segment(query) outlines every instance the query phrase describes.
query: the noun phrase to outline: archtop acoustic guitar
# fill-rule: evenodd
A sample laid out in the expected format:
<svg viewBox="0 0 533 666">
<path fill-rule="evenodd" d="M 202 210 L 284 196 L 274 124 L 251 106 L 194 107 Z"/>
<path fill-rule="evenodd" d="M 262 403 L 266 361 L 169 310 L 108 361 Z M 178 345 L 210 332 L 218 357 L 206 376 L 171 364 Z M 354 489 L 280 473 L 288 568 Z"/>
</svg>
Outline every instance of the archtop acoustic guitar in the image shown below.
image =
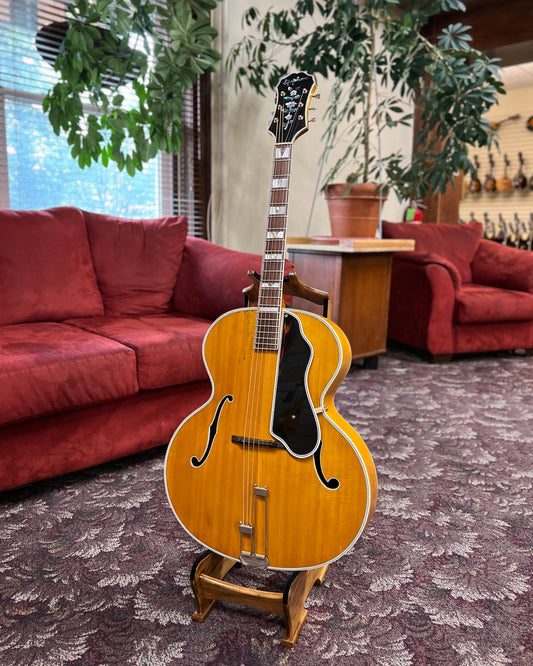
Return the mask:
<svg viewBox="0 0 533 666">
<path fill-rule="evenodd" d="M 377 478 L 371 455 L 358 433 L 337 413 L 333 396 L 352 363 L 348 339 L 336 324 L 317 315 L 285 307 L 283 296 L 284 261 L 291 159 L 294 141 L 308 129 L 308 110 L 316 85 L 313 77 L 300 71 L 283 78 L 278 85 L 275 114 L 268 129 L 275 139 L 267 228 L 257 307 L 232 310 L 214 321 L 204 339 L 203 354 L 212 385 L 211 398 L 180 425 L 170 442 L 165 463 L 165 480 L 168 497 L 176 516 L 187 532 L 210 550 L 246 565 L 287 570 L 309 569 L 325 565 L 346 553 L 362 534 L 373 513 L 377 494 Z"/>
</svg>

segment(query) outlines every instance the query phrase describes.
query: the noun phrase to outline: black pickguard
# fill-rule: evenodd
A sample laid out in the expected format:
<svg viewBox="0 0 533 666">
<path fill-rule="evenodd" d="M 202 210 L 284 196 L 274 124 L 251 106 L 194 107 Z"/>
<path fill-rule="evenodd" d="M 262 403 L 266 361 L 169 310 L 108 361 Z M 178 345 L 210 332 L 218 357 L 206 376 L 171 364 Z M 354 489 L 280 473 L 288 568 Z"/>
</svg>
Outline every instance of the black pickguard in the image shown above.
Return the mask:
<svg viewBox="0 0 533 666">
<path fill-rule="evenodd" d="M 302 334 L 298 318 L 292 314 L 285 311 L 283 323 L 283 333 L 279 358 L 278 370 L 277 387 L 274 403 L 274 409 L 272 427 L 272 434 L 283 442 L 289 451 L 299 457 L 307 457 L 314 452 L 320 441 L 320 431 L 314 407 L 310 400 L 306 387 L 306 373 L 312 359 L 312 348 Z"/>
</svg>

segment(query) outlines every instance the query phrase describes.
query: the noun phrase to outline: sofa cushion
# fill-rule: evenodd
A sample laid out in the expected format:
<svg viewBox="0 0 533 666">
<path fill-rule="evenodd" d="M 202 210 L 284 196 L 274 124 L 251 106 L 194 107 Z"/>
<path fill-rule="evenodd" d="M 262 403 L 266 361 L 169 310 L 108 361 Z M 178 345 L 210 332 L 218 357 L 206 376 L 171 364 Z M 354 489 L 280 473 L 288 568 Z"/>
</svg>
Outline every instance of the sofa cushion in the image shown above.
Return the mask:
<svg viewBox="0 0 533 666">
<path fill-rule="evenodd" d="M 527 291 L 533 294 L 533 253 L 509 246 L 503 245 L 497 242 L 482 239 L 477 250 L 472 262 L 472 282 L 479 284 L 485 284 L 520 291 Z"/>
<path fill-rule="evenodd" d="M 98 289 L 89 246 L 85 221 L 79 209 L 67 207 L 37 211 L 0 210 L 0 325 L 38 321 L 59 321 L 68 317 L 103 315 L 102 299 Z"/>
<path fill-rule="evenodd" d="M 221 247 L 202 239 L 189 237 L 186 243 L 182 263 L 174 292 L 173 301 L 176 312 L 213 319 L 230 310 L 243 307 L 244 303 L 243 289 L 253 283 L 248 276 L 248 270 L 261 271 L 262 255 L 236 251 Z M 293 267 L 287 261 L 286 267 Z"/>
<path fill-rule="evenodd" d="M 157 314 L 168 312 L 187 234 L 187 221 L 185 217 L 166 217 L 149 220 L 133 220 L 85 212 L 88 234 L 99 287 L 102 294 L 106 316 Z"/>
<path fill-rule="evenodd" d="M 410 238 L 415 240 L 415 250 L 422 252 L 431 252 L 441 256 L 456 266 L 463 282 L 469 284 L 472 280 L 471 264 L 482 237 L 483 227 L 481 223 L 473 221 L 468 223 L 458 225 L 448 224 L 432 224 L 398 223 L 383 222 L 383 238 Z"/>
<path fill-rule="evenodd" d="M 117 341 L 133 349 L 137 357 L 137 368 L 139 388 L 146 390 L 192 382 L 206 379 L 208 375 L 203 362 L 202 347 L 204 336 L 211 323 L 207 320 L 188 316 L 177 316 L 168 314 L 137 317 L 124 317 L 69 320 L 71 324 Z"/>
<path fill-rule="evenodd" d="M 0 423 L 5 424 L 45 415 L 82 408 L 135 394 L 138 390 L 135 354 L 131 349 L 105 337 L 97 336 L 75 327 L 59 323 L 45 322 L 0 327 Z"/>
<path fill-rule="evenodd" d="M 455 318 L 456 322 L 460 324 L 486 323 L 493 322 L 513 322 L 533 320 L 533 294 L 483 285 L 470 284 L 464 286 L 456 293 Z"/>
</svg>

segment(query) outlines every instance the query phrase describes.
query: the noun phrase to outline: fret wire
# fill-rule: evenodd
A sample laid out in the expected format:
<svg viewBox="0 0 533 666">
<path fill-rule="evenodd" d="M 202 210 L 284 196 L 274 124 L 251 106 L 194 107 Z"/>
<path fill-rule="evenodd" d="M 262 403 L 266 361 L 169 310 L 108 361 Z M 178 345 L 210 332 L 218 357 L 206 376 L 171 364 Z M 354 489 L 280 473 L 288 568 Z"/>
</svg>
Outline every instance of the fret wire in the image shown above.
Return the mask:
<svg viewBox="0 0 533 666">
<path fill-rule="evenodd" d="M 281 320 L 281 313 L 283 301 L 283 281 L 287 218 L 292 150 L 292 143 L 284 144 L 275 144 L 269 203 L 269 214 L 267 220 L 267 230 L 259 290 L 257 318 L 254 344 L 254 348 L 261 350 L 277 350 Z"/>
</svg>

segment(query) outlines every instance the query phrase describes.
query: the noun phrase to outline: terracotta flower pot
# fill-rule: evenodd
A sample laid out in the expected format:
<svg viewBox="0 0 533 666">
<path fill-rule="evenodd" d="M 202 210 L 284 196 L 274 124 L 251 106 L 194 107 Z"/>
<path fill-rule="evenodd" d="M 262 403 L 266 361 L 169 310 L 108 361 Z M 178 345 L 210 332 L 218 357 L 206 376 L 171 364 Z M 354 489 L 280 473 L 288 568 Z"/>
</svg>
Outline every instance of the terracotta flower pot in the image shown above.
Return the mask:
<svg viewBox="0 0 533 666">
<path fill-rule="evenodd" d="M 332 235 L 334 237 L 375 237 L 379 224 L 379 194 L 377 190 L 378 186 L 376 183 L 360 183 L 350 185 L 349 193 L 344 196 L 348 183 L 339 183 L 325 186 L 325 195 L 328 205 Z M 382 197 L 383 201 L 387 197 Z"/>
</svg>

